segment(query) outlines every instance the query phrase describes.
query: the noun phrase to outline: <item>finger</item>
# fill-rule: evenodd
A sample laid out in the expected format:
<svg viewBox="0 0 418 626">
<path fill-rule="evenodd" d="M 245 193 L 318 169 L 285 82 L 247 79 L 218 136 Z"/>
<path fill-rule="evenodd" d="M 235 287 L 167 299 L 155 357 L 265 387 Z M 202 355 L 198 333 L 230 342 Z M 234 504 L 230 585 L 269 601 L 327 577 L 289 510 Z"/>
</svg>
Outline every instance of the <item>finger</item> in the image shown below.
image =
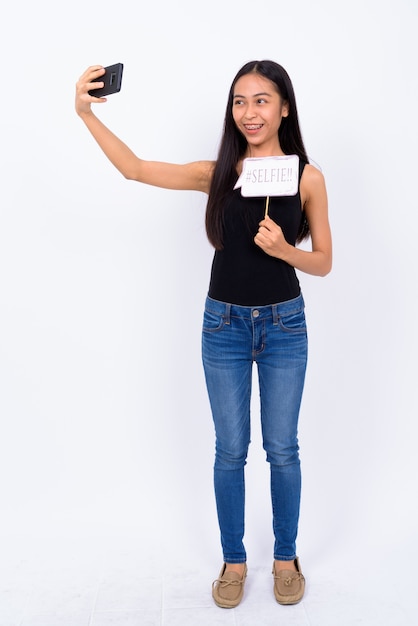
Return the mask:
<svg viewBox="0 0 418 626">
<path fill-rule="evenodd" d="M 80 79 L 77 83 L 76 88 L 76 92 L 78 97 L 84 100 L 91 102 L 104 102 L 107 100 L 104 98 L 100 98 L 94 95 L 94 90 L 102 88 L 104 85 L 104 81 L 91 81 L 85 82 Z"/>
<path fill-rule="evenodd" d="M 268 236 L 268 232 L 269 234 L 271 231 L 271 229 L 266 225 L 262 223 L 260 223 L 258 233 L 264 235 Z"/>
<path fill-rule="evenodd" d="M 102 81 L 92 81 L 86 84 L 87 90 L 88 92 L 96 90 L 94 89 L 99 89 L 104 87 L 104 82 Z M 94 94 L 89 94 L 92 95 Z"/>
<path fill-rule="evenodd" d="M 105 70 L 104 66 L 100 65 L 94 65 L 89 67 L 88 67 L 82 75 L 81 74 L 80 80 L 86 80 L 89 82 L 92 78 L 96 78 L 104 74 Z"/>
<path fill-rule="evenodd" d="M 99 64 L 97 64 L 89 67 L 88 70 L 91 71 L 103 70 L 105 69 L 103 65 Z"/>
<path fill-rule="evenodd" d="M 100 97 L 90 96 L 90 101 L 93 103 L 102 103 L 107 102 L 107 98 L 103 97 Z"/>
<path fill-rule="evenodd" d="M 268 240 L 262 233 L 258 232 L 254 238 L 254 241 L 259 245 L 266 245 L 268 242 Z"/>
<path fill-rule="evenodd" d="M 268 229 L 269 229 L 274 223 L 269 216 L 265 216 L 265 218 L 264 219 L 260 221 L 259 226 L 262 226 Z"/>
<path fill-rule="evenodd" d="M 255 245 L 264 251 L 266 251 L 268 248 L 268 244 L 264 241 L 259 238 L 255 237 L 254 240 Z"/>
</svg>

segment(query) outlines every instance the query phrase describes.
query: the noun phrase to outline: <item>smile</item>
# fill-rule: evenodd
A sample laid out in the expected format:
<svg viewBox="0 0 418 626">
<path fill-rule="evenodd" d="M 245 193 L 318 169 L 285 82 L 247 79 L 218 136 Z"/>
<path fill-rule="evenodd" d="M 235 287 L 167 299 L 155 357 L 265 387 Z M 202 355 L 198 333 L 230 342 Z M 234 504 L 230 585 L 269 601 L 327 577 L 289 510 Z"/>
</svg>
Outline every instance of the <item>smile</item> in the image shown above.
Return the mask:
<svg viewBox="0 0 418 626">
<path fill-rule="evenodd" d="M 244 125 L 246 129 L 247 130 L 251 131 L 252 130 L 258 130 L 262 128 L 263 126 L 263 124 L 257 124 L 259 125 L 254 124 L 248 125 L 250 124 L 248 124 Z"/>
</svg>

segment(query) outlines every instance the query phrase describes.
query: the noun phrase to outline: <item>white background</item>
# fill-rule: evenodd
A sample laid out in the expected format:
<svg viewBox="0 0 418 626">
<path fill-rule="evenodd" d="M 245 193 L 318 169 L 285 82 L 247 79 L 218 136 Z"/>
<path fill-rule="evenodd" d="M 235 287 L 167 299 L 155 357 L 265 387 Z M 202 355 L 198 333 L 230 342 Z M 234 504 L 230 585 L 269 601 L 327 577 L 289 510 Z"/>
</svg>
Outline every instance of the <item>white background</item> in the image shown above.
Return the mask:
<svg viewBox="0 0 418 626">
<path fill-rule="evenodd" d="M 341 553 L 355 561 L 373 553 L 373 568 L 396 562 L 401 569 L 417 554 L 416 452 L 417 416 L 416 363 L 417 340 L 416 181 L 417 118 L 416 43 L 417 11 L 414 0 L 355 0 L 346 4 L 327 1 L 198 3 L 194 0 L 147 3 L 75 0 L 67 5 L 44 0 L 9 5 L 2 23 L 0 270 L 0 483 L 2 540 L 31 540 L 62 533 L 130 534 L 163 557 L 214 561 L 217 570 L 221 560 L 212 488 L 213 432 L 200 358 L 200 327 L 212 256 L 204 231 L 204 195 L 162 190 L 127 181 L 105 159 L 73 109 L 75 81 L 89 64 L 125 63 L 122 91 L 95 111 L 141 157 L 178 162 L 216 157 L 229 86 L 237 70 L 250 59 L 272 58 L 286 67 L 294 84 L 304 140 L 309 154 L 321 167 L 327 181 L 334 246 L 334 268 L 326 279 L 300 275 L 310 332 L 310 360 L 299 429 L 304 480 L 299 552 L 312 563 Z M 247 468 L 247 548 L 252 562 L 269 562 L 273 556 L 267 469 L 260 443 L 257 392 L 254 387 L 253 440 Z"/>
</svg>

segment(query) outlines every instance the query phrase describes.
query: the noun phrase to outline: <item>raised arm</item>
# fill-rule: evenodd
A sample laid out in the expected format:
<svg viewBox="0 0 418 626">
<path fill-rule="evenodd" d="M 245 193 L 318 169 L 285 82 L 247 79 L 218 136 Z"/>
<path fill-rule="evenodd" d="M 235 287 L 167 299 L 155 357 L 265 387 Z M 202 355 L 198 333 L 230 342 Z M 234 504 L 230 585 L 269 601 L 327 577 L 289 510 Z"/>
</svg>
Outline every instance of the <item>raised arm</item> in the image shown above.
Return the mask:
<svg viewBox="0 0 418 626">
<path fill-rule="evenodd" d="M 132 150 L 104 125 L 91 110 L 91 103 L 105 103 L 107 98 L 97 98 L 87 93 L 92 89 L 102 87 L 102 82 L 92 82 L 92 80 L 101 76 L 105 73 L 103 66 L 96 65 L 88 68 L 82 75 L 76 85 L 76 92 L 75 105 L 76 111 L 106 156 L 125 178 L 147 184 L 170 189 L 185 190 L 194 190 L 208 193 L 214 166 L 214 161 L 198 161 L 185 164 L 175 164 L 143 160 L 137 157 Z"/>
</svg>

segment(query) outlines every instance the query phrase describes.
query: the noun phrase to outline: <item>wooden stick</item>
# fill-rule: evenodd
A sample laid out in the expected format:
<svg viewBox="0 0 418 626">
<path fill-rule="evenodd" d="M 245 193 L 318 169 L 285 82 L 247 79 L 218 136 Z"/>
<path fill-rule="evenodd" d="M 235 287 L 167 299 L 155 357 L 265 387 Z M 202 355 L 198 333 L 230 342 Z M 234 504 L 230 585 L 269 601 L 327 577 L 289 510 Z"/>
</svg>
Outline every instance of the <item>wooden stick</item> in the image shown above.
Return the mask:
<svg viewBox="0 0 418 626">
<path fill-rule="evenodd" d="M 265 209 L 265 213 L 264 217 L 266 218 L 268 216 L 269 200 L 269 196 L 267 196 L 266 199 Z"/>
</svg>

